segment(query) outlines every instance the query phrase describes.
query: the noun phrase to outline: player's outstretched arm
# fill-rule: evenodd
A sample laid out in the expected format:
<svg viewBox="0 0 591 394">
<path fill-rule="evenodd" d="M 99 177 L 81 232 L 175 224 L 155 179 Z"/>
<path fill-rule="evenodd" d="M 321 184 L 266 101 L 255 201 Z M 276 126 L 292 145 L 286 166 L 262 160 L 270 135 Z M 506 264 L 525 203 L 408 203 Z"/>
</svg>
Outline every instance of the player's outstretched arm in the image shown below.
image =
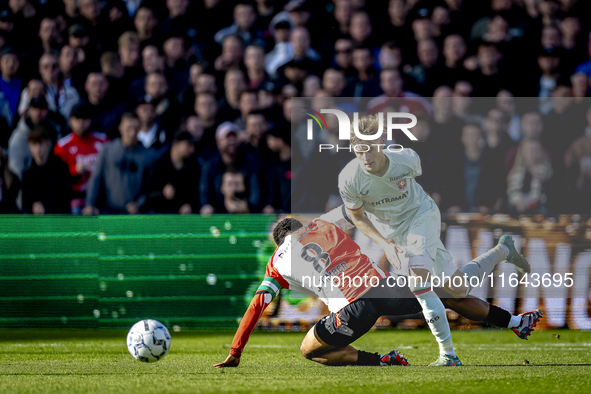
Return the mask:
<svg viewBox="0 0 591 394">
<path fill-rule="evenodd" d="M 241 321 L 232 343 L 230 352 L 227 358 L 223 362 L 213 365 L 217 368 L 228 367 L 236 367 L 239 365 L 242 352 L 249 338 L 266 308 L 271 302 L 273 298 L 269 292 L 259 289 L 253 298 Z"/>
<path fill-rule="evenodd" d="M 356 210 L 347 209 L 353 223 L 361 232 L 377 243 L 379 247 L 383 249 L 390 263 L 397 269 L 401 269 L 401 262 L 398 256 L 399 248 L 392 242 L 387 240 L 381 235 L 366 215 L 365 217 L 363 205 Z"/>
</svg>

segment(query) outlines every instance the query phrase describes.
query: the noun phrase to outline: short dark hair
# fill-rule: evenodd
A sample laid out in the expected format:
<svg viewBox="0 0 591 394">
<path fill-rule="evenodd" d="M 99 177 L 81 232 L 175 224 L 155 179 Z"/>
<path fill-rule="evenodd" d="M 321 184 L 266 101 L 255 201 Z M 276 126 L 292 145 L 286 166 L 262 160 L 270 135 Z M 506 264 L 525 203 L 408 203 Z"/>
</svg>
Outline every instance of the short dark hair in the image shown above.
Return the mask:
<svg viewBox="0 0 591 394">
<path fill-rule="evenodd" d="M 28 143 L 41 143 L 44 141 L 51 141 L 51 138 L 47 129 L 45 126 L 42 125 L 30 131 L 27 139 Z"/>
<path fill-rule="evenodd" d="M 300 221 L 295 219 L 291 218 L 284 219 L 276 225 L 273 231 L 273 236 L 274 242 L 278 245 L 280 245 L 285 237 L 286 236 L 291 233 L 304 226 Z"/>
<path fill-rule="evenodd" d="M 139 119 L 137 115 L 135 113 L 131 112 L 126 112 L 121 115 L 119 124 L 123 123 L 126 120 L 130 120 L 134 119 L 137 120 Z"/>
</svg>

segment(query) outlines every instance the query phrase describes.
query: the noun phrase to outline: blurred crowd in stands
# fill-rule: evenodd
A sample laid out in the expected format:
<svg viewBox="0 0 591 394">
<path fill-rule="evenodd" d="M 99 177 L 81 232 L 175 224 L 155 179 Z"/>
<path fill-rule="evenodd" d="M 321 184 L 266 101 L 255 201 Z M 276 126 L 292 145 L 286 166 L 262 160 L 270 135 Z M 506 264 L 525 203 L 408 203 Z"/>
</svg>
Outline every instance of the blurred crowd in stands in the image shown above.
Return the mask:
<svg viewBox="0 0 591 394">
<path fill-rule="evenodd" d="M 373 97 L 367 111 L 404 110 L 419 114 L 419 124 L 412 130 L 420 140 L 406 145 L 420 153 L 424 173 L 418 180 L 445 212 L 497 212 L 520 213 L 591 212 L 591 113 L 588 100 L 591 72 L 591 1 L 581 0 L 153 0 L 1 0 L 0 11 L 0 213 L 136 214 L 141 213 L 221 213 L 321 211 L 338 203 L 333 189 L 292 198 L 292 185 L 306 185 L 303 175 L 327 165 L 305 146 L 292 145 L 291 123 L 299 108 L 292 113 L 291 97 Z M 481 96 L 489 98 L 490 106 L 478 105 Z M 336 178 L 325 183 L 336 189 Z M 529 97 L 527 106 L 516 97 Z"/>
</svg>

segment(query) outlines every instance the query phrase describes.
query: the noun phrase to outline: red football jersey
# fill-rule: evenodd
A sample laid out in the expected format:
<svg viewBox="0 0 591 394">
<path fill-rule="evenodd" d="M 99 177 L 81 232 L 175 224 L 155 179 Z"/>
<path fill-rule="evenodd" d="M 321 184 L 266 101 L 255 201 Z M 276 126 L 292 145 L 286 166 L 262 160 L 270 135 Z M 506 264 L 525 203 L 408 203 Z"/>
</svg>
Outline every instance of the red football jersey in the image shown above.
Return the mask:
<svg viewBox="0 0 591 394">
<path fill-rule="evenodd" d="M 58 141 L 54 149 L 54 154 L 59 157 L 67 164 L 73 179 L 73 191 L 85 191 L 91 173 L 94 169 L 97 158 L 103 144 L 108 140 L 105 134 L 96 132 L 92 132 L 84 137 L 81 137 L 74 133 L 69 134 Z"/>
</svg>

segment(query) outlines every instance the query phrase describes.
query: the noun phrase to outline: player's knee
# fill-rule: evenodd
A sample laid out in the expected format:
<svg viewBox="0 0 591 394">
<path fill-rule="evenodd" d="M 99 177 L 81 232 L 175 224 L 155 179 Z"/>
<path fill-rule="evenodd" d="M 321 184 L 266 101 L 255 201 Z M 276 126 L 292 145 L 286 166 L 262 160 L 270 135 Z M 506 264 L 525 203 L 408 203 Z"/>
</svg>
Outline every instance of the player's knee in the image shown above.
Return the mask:
<svg viewBox="0 0 591 394">
<path fill-rule="evenodd" d="M 302 342 L 301 346 L 300 347 L 300 351 L 303 357 L 310 360 L 311 358 L 312 360 L 312 353 L 313 353 L 310 348 L 306 346 L 305 342 Z"/>
</svg>

